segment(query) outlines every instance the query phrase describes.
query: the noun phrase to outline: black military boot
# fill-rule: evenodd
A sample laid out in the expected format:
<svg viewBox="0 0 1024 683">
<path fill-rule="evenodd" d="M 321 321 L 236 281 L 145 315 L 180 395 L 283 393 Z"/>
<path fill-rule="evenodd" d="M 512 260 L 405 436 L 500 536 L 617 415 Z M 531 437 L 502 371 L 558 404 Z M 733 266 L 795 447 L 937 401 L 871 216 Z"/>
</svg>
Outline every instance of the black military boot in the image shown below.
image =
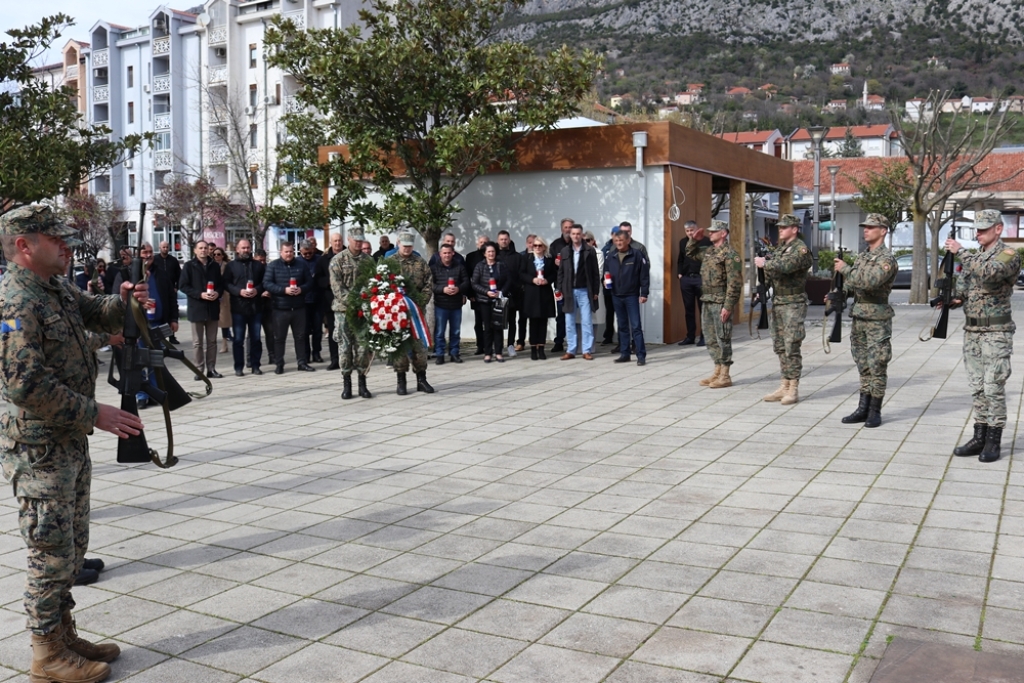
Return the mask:
<svg viewBox="0 0 1024 683">
<path fill-rule="evenodd" d="M 987 463 L 994 462 L 1000 459 L 1001 455 L 1000 453 L 1001 439 L 1003 428 L 1001 427 L 988 426 L 986 430 L 985 442 L 984 447 L 979 457 L 979 461 Z"/>
<path fill-rule="evenodd" d="M 962 446 L 955 447 L 953 452 L 955 456 L 972 456 L 981 454 L 986 442 L 987 425 L 979 423 L 975 423 L 974 428 L 974 434 L 972 438 Z"/>
<path fill-rule="evenodd" d="M 434 388 L 427 382 L 426 375 L 426 371 L 416 372 L 417 384 L 417 391 L 424 392 L 430 394 L 435 392 Z"/>
<path fill-rule="evenodd" d="M 861 423 L 865 421 L 867 417 L 870 400 L 871 398 L 869 394 L 861 392 L 858 405 L 855 411 L 851 414 L 842 418 L 842 423 L 847 424 Z"/>
<path fill-rule="evenodd" d="M 864 424 L 866 428 L 874 428 L 881 425 L 881 420 L 880 409 L 884 397 L 870 397 L 867 416 Z"/>
<path fill-rule="evenodd" d="M 406 373 L 400 371 L 397 375 L 397 387 L 396 394 L 402 396 L 407 395 Z"/>
<path fill-rule="evenodd" d="M 358 392 L 360 397 L 368 399 L 372 398 L 372 394 L 368 390 L 366 382 L 366 377 L 363 375 L 359 375 L 358 380 Z"/>
<path fill-rule="evenodd" d="M 352 384 L 351 375 L 343 375 L 343 390 L 340 397 L 344 400 L 350 399 L 353 397 L 352 388 Z"/>
</svg>

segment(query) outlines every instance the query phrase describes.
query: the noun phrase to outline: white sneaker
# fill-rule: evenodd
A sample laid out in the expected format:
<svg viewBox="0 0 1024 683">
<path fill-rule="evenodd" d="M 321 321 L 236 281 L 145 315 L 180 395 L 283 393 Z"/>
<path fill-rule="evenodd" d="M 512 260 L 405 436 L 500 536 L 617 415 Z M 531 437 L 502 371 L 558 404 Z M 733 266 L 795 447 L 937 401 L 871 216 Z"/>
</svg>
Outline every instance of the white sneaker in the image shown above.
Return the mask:
<svg viewBox="0 0 1024 683">
<path fill-rule="evenodd" d="M 509 345 L 507 348 L 507 356 L 511 358 L 515 358 L 517 354 L 515 350 L 513 345 Z"/>
</svg>

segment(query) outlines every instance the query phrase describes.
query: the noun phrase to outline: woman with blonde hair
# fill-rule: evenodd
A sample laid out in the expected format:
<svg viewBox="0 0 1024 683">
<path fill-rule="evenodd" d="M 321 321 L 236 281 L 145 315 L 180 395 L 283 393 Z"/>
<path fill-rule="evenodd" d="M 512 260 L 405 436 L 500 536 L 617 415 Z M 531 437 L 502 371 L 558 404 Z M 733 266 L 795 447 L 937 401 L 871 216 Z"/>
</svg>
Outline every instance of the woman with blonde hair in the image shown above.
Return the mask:
<svg viewBox="0 0 1024 683">
<path fill-rule="evenodd" d="M 519 276 L 523 287 L 523 304 L 522 315 L 527 318 L 529 327 L 529 341 L 531 348 L 531 360 L 546 360 L 545 348 L 548 324 L 548 320 L 556 315 L 555 301 L 552 286 L 558 270 L 553 257 L 548 254 L 548 245 L 542 237 L 534 237 L 532 245 L 532 254 L 520 259 L 521 265 Z"/>
</svg>

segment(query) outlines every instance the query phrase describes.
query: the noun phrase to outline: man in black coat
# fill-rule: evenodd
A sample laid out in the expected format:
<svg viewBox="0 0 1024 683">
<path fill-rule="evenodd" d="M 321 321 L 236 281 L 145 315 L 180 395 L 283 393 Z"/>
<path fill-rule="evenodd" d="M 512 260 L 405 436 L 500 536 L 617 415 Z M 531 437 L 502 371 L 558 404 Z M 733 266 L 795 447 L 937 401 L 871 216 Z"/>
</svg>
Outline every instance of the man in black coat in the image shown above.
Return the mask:
<svg viewBox="0 0 1024 683">
<path fill-rule="evenodd" d="M 561 236 L 551 242 L 549 252 L 556 258 L 556 266 L 560 266 L 560 256 L 563 249 L 570 244 L 570 231 L 575 222 L 572 218 L 563 218 L 560 223 Z M 552 353 L 563 353 L 566 333 L 565 314 L 563 308 L 563 300 L 556 303 L 557 310 L 556 319 L 556 333 L 553 346 L 551 350 Z"/>
<path fill-rule="evenodd" d="M 513 283 L 509 291 L 508 330 L 508 337 L 507 344 L 510 356 L 515 356 L 516 334 L 517 329 L 516 318 L 517 311 L 521 314 L 523 302 L 523 287 L 518 277 L 513 277 Z M 510 273 L 518 274 L 521 266 L 521 256 L 516 250 L 508 231 L 502 229 L 498 234 L 498 248 L 497 257 L 506 267 Z M 521 337 L 518 341 L 519 350 L 523 349 L 524 341 Z"/>
<path fill-rule="evenodd" d="M 442 244 L 436 262 L 432 259 L 430 265 L 433 281 L 435 316 L 435 361 L 438 366 L 445 363 L 446 342 L 445 333 L 447 326 L 450 337 L 447 344 L 447 350 L 453 363 L 462 363 L 460 352 L 462 310 L 466 296 L 471 292 L 469 277 L 463 264 L 456 261 L 453 245 Z"/>
<path fill-rule="evenodd" d="M 217 338 L 220 309 L 220 299 L 224 290 L 220 267 L 209 255 L 208 243 L 202 240 L 195 244 L 195 257 L 186 264 L 182 270 L 179 282 L 179 289 L 188 297 L 187 318 L 191 324 L 194 350 L 194 363 L 199 370 L 205 370 L 206 376 L 212 378 L 223 377 L 216 371 L 217 349 Z"/>
<path fill-rule="evenodd" d="M 594 338 L 592 311 L 596 310 L 599 304 L 600 289 L 596 250 L 583 240 L 583 226 L 575 223 L 570 230 L 570 243 L 561 250 L 558 274 L 555 285 L 556 291 L 562 292 L 562 308 L 565 316 L 567 349 L 561 360 L 572 360 L 577 350 L 576 315 L 578 311 L 582 338 L 580 348 L 584 360 L 593 360 Z"/>
<path fill-rule="evenodd" d="M 681 346 L 692 345 L 696 342 L 697 346 L 704 346 L 705 342 L 703 333 L 696 340 L 697 320 L 700 316 L 702 288 L 702 282 L 700 273 L 701 263 L 686 256 L 686 248 L 690 239 L 695 239 L 700 246 L 711 247 L 711 241 L 699 227 L 696 222 L 691 220 L 683 224 L 686 235 L 679 243 L 679 254 L 677 260 L 677 275 L 683 300 L 686 329 L 686 337 L 677 344 Z"/>
<path fill-rule="evenodd" d="M 264 288 L 271 293 L 275 346 L 274 356 L 276 363 L 275 374 L 284 374 L 284 353 L 286 336 L 290 327 L 300 371 L 311 372 L 315 370 L 308 363 L 305 344 L 306 313 L 305 308 L 305 293 L 312 287 L 312 280 L 309 269 L 296 258 L 294 244 L 285 241 L 280 248 L 280 258 L 268 264 L 264 278 Z"/>
<path fill-rule="evenodd" d="M 328 342 L 330 361 L 327 370 L 336 370 L 340 368 L 339 348 L 338 342 L 334 340 L 335 318 L 332 303 L 334 298 L 330 280 L 330 263 L 334 256 L 342 251 L 344 247 L 343 237 L 340 231 L 330 234 L 330 248 L 318 258 L 315 270 L 315 281 L 320 293 L 319 304 L 323 322 L 328 331 Z"/>
<path fill-rule="evenodd" d="M 489 235 L 479 235 L 477 238 L 477 250 L 468 254 L 465 258 L 465 266 L 468 274 L 471 279 L 477 265 L 484 261 L 484 247 L 491 242 Z M 474 296 L 471 300 L 471 307 L 474 312 L 474 327 L 476 338 L 476 350 L 474 355 L 480 355 L 484 354 L 483 344 L 484 342 L 484 319 L 479 307 L 486 305 L 476 301 Z"/>
<path fill-rule="evenodd" d="M 260 367 L 263 351 L 260 330 L 262 325 L 263 295 L 263 283 L 266 266 L 252 258 L 251 242 L 243 237 L 237 242 L 234 259 L 227 264 L 224 275 L 226 289 L 230 295 L 233 332 L 233 351 L 235 376 L 243 376 L 245 364 L 245 336 L 248 329 L 250 364 L 253 375 L 263 375 Z"/>
</svg>

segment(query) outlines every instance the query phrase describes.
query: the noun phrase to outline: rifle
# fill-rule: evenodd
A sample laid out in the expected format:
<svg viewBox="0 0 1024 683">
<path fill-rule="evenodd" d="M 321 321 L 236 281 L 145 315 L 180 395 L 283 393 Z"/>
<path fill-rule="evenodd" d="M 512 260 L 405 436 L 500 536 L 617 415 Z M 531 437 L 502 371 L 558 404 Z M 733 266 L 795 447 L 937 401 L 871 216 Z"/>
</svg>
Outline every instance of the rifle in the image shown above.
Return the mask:
<svg viewBox="0 0 1024 683">
<path fill-rule="evenodd" d="M 760 330 L 769 329 L 769 317 L 768 302 L 772 297 L 766 282 L 766 277 L 763 268 L 757 268 L 757 286 L 751 297 L 750 315 L 748 319 L 748 333 L 753 336 L 752 322 L 755 308 L 760 305 L 761 309 L 758 325 L 758 339 L 760 339 Z M 770 254 L 763 240 L 754 240 L 754 247 L 755 257 L 769 258 Z"/>
<path fill-rule="evenodd" d="M 121 394 L 121 409 L 138 416 L 137 394 L 142 392 L 163 408 L 168 441 L 167 458 L 161 462 L 158 452 L 149 448 L 144 432 L 118 440 L 117 463 L 137 463 L 152 462 L 162 468 L 170 468 L 179 461 L 173 454 L 173 436 L 170 418 L 170 412 L 203 395 L 186 392 L 174 379 L 165 368 L 165 359 L 169 357 L 181 360 L 207 382 L 206 396 L 212 392 L 212 384 L 186 358 L 184 352 L 176 349 L 166 341 L 171 334 L 170 326 L 166 324 L 150 329 L 143 306 L 134 298 L 130 296 L 123 330 L 124 342 L 122 347 L 113 347 L 113 355 L 107 381 Z M 144 262 L 137 251 L 128 270 L 128 279 L 133 285 L 144 279 Z M 156 383 L 155 387 L 144 379 L 143 369 L 155 374 Z M 145 214 L 145 202 L 140 207 L 140 225 Z M 140 348 L 140 338 L 144 344 Z"/>
<path fill-rule="evenodd" d="M 834 313 L 835 318 L 831 332 L 828 337 L 824 338 L 825 327 L 823 325 L 823 349 L 826 353 L 830 353 L 830 344 L 842 342 L 842 316 L 847 304 L 847 296 L 844 290 L 844 278 L 841 270 L 834 270 L 832 281 L 832 288 L 825 298 L 825 318 Z M 840 247 L 837 253 L 837 258 L 842 259 L 847 249 Z"/>
<path fill-rule="evenodd" d="M 934 325 L 924 330 L 919 336 L 919 341 L 927 341 L 933 338 L 945 339 L 947 335 L 948 320 L 954 292 L 954 254 L 948 250 L 944 254 L 940 267 L 942 275 L 935 283 L 939 294 L 928 302 L 932 308 L 939 307 L 938 315 Z M 954 218 L 952 233 L 952 240 L 957 238 L 957 230 Z"/>
</svg>

